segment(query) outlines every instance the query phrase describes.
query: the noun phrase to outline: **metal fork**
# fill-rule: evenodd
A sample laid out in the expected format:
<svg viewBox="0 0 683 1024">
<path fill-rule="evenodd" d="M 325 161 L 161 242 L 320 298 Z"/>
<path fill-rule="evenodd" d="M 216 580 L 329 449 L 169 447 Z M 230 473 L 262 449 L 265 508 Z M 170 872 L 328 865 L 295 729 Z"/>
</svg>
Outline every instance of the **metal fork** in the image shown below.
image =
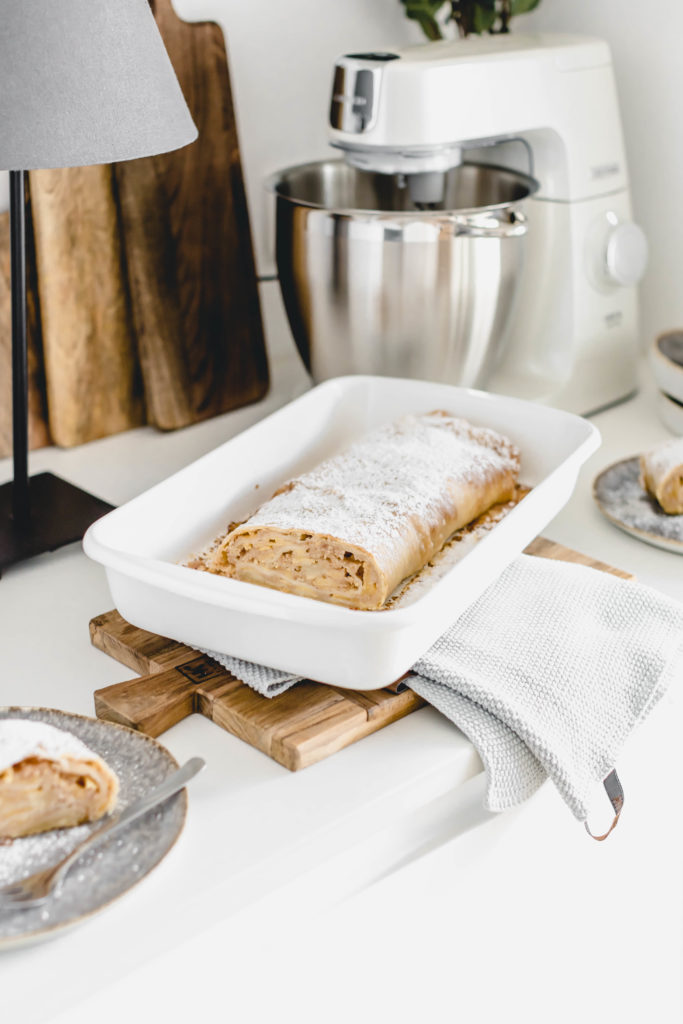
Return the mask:
<svg viewBox="0 0 683 1024">
<path fill-rule="evenodd" d="M 74 862 L 82 855 L 85 850 L 105 836 L 111 837 L 128 824 L 177 792 L 205 766 L 205 761 L 197 756 L 189 760 L 179 769 L 170 775 L 155 789 L 124 809 L 119 815 L 109 819 L 103 826 L 90 835 L 55 865 L 0 888 L 0 911 L 10 909 L 29 909 L 43 904 L 58 887 Z"/>
</svg>

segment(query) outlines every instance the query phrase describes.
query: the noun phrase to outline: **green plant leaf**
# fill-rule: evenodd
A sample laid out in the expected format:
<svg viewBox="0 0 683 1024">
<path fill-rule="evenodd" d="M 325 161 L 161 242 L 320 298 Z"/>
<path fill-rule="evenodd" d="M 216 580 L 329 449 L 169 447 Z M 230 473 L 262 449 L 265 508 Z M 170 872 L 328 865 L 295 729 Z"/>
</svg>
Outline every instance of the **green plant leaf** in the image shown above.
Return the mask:
<svg viewBox="0 0 683 1024">
<path fill-rule="evenodd" d="M 484 33 L 494 30 L 500 13 L 500 0 L 458 0 L 454 3 L 450 0 L 400 0 L 407 17 L 418 22 L 428 40 L 443 40 L 441 25 L 437 19 L 437 14 L 446 6 L 450 8 L 449 21 L 457 20 L 461 28 L 465 25 L 465 31 Z M 510 15 L 513 16 L 531 11 L 539 5 L 540 0 L 510 0 Z M 454 16 L 456 5 L 460 12 L 459 17 Z"/>
<path fill-rule="evenodd" d="M 493 26 L 496 20 L 497 15 L 494 4 L 490 8 L 488 4 L 485 4 L 480 0 L 474 10 L 473 28 L 475 33 L 484 33 L 489 31 Z"/>
<path fill-rule="evenodd" d="M 413 18 L 427 17 L 433 19 L 438 12 L 440 8 L 444 6 L 447 0 L 400 0 L 405 7 L 407 16 Z"/>
<path fill-rule="evenodd" d="M 405 13 L 409 19 L 417 21 L 427 39 L 435 41 L 443 38 L 440 26 L 435 16 L 447 0 L 401 0 L 405 7 Z"/>
<path fill-rule="evenodd" d="M 511 7 L 511 12 L 513 16 L 515 15 L 529 12 L 538 6 L 541 0 L 512 0 Z"/>
<path fill-rule="evenodd" d="M 440 27 L 437 21 L 433 18 L 427 15 L 416 13 L 406 12 L 408 18 L 417 21 L 429 41 L 438 41 L 444 38 Z"/>
<path fill-rule="evenodd" d="M 438 41 L 443 39 L 443 35 L 441 28 L 436 19 L 427 15 L 411 15 L 407 15 L 414 18 L 419 24 L 422 29 L 425 36 L 431 41 Z"/>
</svg>

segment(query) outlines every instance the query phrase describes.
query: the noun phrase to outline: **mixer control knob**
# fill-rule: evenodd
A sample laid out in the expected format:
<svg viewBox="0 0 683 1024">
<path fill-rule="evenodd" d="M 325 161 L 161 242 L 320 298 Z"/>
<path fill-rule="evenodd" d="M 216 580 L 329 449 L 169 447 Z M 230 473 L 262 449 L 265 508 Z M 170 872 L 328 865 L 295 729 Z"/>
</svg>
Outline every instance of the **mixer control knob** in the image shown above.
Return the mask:
<svg viewBox="0 0 683 1024">
<path fill-rule="evenodd" d="M 637 224 L 630 222 L 620 222 L 608 233 L 605 251 L 605 272 L 611 282 L 625 287 L 634 286 L 640 281 L 646 269 L 648 258 L 648 241 L 643 231 Z"/>
</svg>

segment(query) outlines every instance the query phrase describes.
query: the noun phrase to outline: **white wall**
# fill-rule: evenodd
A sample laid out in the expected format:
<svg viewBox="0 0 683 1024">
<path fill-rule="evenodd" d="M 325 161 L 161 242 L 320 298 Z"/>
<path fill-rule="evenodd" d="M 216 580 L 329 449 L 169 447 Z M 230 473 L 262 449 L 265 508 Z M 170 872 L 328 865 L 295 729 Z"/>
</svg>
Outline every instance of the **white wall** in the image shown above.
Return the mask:
<svg viewBox="0 0 683 1024">
<path fill-rule="evenodd" d="M 683 37 L 683 4 L 678 0 L 553 0 L 543 0 L 537 12 L 516 22 L 536 29 L 574 31 L 602 36 L 611 43 L 619 92 L 630 173 L 635 217 L 646 231 L 650 244 L 650 266 L 641 287 L 641 325 L 644 345 L 662 330 L 683 325 L 683 119 L 681 98 L 683 94 L 683 62 L 681 58 L 681 41 Z"/>
</svg>

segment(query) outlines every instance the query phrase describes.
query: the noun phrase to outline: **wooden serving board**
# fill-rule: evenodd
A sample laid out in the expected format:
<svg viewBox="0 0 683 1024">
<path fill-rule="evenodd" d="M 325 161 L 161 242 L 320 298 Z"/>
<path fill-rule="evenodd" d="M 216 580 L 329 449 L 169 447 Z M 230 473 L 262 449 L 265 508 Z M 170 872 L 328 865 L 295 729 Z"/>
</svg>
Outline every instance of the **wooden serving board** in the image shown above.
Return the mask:
<svg viewBox="0 0 683 1024">
<path fill-rule="evenodd" d="M 119 234 L 111 165 L 30 171 L 30 185 L 34 224 L 50 429 L 55 442 L 68 448 L 145 423 L 144 397 L 131 319 Z"/>
<path fill-rule="evenodd" d="M 268 372 L 252 246 L 224 37 L 219 25 L 209 22 L 188 24 L 176 16 L 170 0 L 150 0 L 150 5 L 200 136 L 195 142 L 175 152 L 117 164 L 115 170 L 133 316 L 137 336 L 149 420 L 162 429 L 175 429 L 260 399 L 268 388 Z"/>
<path fill-rule="evenodd" d="M 293 771 L 315 763 L 423 706 L 425 702 L 408 688 L 400 692 L 397 687 L 361 692 L 304 681 L 274 698 L 262 697 L 212 660 L 189 647 L 131 626 L 114 610 L 94 618 L 90 624 L 91 643 L 142 676 L 101 689 L 94 694 L 97 717 L 129 726 L 155 738 L 191 713 L 200 713 Z M 526 553 L 583 564 L 628 579 L 629 574 L 541 537 L 528 546 Z"/>
</svg>

